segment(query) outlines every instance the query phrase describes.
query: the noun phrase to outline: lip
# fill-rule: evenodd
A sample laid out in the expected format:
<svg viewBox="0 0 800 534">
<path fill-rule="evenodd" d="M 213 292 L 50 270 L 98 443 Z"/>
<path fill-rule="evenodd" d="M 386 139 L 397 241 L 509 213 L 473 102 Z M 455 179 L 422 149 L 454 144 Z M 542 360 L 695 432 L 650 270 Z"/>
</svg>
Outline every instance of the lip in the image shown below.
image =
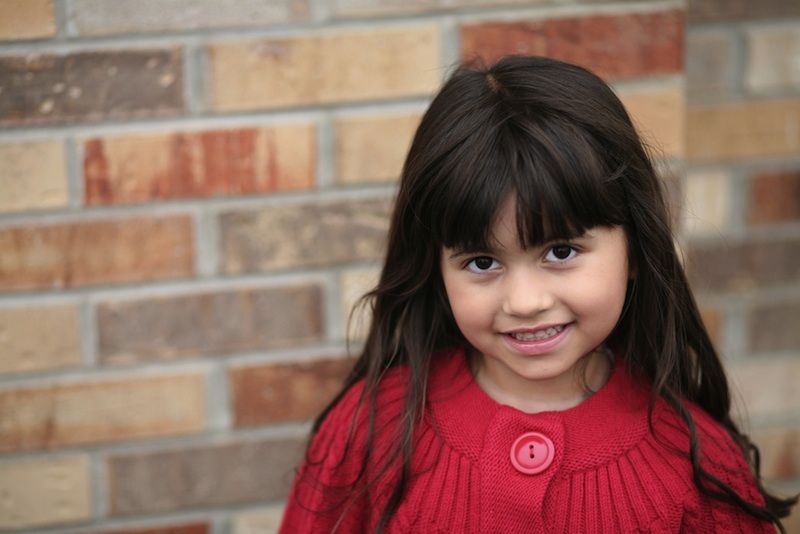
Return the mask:
<svg viewBox="0 0 800 534">
<path fill-rule="evenodd" d="M 544 354 L 552 350 L 556 347 L 566 338 L 572 327 L 572 323 L 562 323 L 558 324 L 541 325 L 533 329 L 517 329 L 508 331 L 501 334 L 506 344 L 514 351 L 526 355 L 534 356 Z M 556 326 L 563 326 L 563 330 L 554 336 L 543 340 L 534 340 L 524 341 L 516 339 L 511 334 L 525 332 L 533 332 L 547 329 Z"/>
</svg>

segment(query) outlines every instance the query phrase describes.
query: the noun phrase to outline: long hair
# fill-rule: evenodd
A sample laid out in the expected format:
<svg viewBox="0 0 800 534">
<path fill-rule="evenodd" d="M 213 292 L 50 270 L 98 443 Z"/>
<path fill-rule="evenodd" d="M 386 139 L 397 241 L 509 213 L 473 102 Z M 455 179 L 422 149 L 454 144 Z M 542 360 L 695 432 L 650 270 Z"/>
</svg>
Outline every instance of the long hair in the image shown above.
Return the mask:
<svg viewBox="0 0 800 534">
<path fill-rule="evenodd" d="M 315 422 L 312 433 L 317 431 L 332 407 L 357 382 L 364 381 L 361 406 L 368 411 L 367 446 L 362 449 L 366 465 L 375 436 L 376 400 L 381 379 L 391 367 L 404 366 L 408 377 L 404 416 L 396 421 L 396 447 L 384 457 L 380 473 L 392 472 L 392 487 L 376 529 L 382 531 L 399 506 L 409 482 L 414 430 L 423 415 L 430 363 L 443 348 L 467 344 L 456 325 L 445 293 L 439 267 L 441 248 L 486 249 L 491 239 L 489 233 L 498 209 L 511 193 L 516 197 L 517 231 L 521 245 L 534 246 L 555 238 L 576 236 L 595 226 L 622 226 L 627 234 L 632 277 L 623 312 L 607 343 L 624 358 L 629 369 L 653 383 L 650 416 L 657 400 L 664 399 L 684 419 L 690 434 L 690 457 L 696 486 L 702 493 L 739 506 L 756 517 L 772 521 L 778 525 L 796 499 L 779 500 L 761 487 L 756 448 L 731 420 L 729 393 L 725 373 L 704 327 L 675 248 L 662 186 L 645 149 L 620 100 L 599 77 L 580 67 L 547 58 L 509 56 L 489 67 L 462 65 L 445 83 L 422 118 L 405 162 L 391 222 L 385 260 L 377 287 L 364 297 L 373 317 L 362 351 L 341 392 Z M 686 401 L 698 404 L 726 429 L 748 458 L 766 503 L 763 508 L 747 501 L 701 466 L 697 432 Z M 373 482 L 363 480 L 362 489 Z"/>
</svg>

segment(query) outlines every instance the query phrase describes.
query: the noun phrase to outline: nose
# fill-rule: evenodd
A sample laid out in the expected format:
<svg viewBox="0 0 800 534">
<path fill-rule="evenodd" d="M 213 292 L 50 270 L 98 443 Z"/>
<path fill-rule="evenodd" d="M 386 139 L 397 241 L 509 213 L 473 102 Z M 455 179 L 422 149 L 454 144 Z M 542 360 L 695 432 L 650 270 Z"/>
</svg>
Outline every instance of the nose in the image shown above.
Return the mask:
<svg viewBox="0 0 800 534">
<path fill-rule="evenodd" d="M 522 269 L 507 274 L 504 291 L 503 312 L 510 316 L 525 317 L 530 317 L 552 308 L 556 304 L 551 281 L 547 280 L 545 276 L 535 273 L 533 269 Z"/>
</svg>

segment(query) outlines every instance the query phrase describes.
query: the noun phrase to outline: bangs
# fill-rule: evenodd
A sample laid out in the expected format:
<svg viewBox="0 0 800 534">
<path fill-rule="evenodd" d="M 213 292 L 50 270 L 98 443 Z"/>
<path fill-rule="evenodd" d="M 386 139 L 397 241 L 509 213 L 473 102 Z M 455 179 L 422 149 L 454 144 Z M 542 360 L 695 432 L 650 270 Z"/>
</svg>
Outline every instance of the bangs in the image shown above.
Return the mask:
<svg viewBox="0 0 800 534">
<path fill-rule="evenodd" d="M 509 119 L 500 121 L 496 128 L 482 129 L 487 133 L 466 138 L 458 154 L 470 157 L 454 157 L 453 165 L 448 166 L 453 175 L 442 180 L 446 190 L 441 192 L 442 206 L 430 212 L 441 214 L 428 228 L 438 229 L 437 241 L 446 247 L 467 251 L 490 250 L 493 243 L 492 228 L 499 210 L 510 194 L 516 198 L 516 219 L 518 240 L 522 247 L 529 248 L 556 240 L 567 240 L 581 236 L 593 226 L 625 225 L 624 193 L 618 179 L 624 171 L 624 162 L 613 168 L 608 167 L 609 158 L 603 147 L 586 132 L 570 122 L 562 120 Z"/>
</svg>

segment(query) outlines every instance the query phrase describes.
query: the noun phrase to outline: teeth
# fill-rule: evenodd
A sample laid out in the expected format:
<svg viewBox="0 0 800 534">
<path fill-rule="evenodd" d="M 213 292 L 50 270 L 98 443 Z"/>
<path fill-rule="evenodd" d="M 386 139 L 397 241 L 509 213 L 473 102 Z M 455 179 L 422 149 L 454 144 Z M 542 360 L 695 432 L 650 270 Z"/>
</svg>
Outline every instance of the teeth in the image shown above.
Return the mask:
<svg viewBox="0 0 800 534">
<path fill-rule="evenodd" d="M 552 337 L 564 330 L 564 326 L 555 326 L 547 329 L 534 332 L 516 332 L 511 334 L 511 336 L 520 341 L 533 341 L 546 339 Z"/>
</svg>

